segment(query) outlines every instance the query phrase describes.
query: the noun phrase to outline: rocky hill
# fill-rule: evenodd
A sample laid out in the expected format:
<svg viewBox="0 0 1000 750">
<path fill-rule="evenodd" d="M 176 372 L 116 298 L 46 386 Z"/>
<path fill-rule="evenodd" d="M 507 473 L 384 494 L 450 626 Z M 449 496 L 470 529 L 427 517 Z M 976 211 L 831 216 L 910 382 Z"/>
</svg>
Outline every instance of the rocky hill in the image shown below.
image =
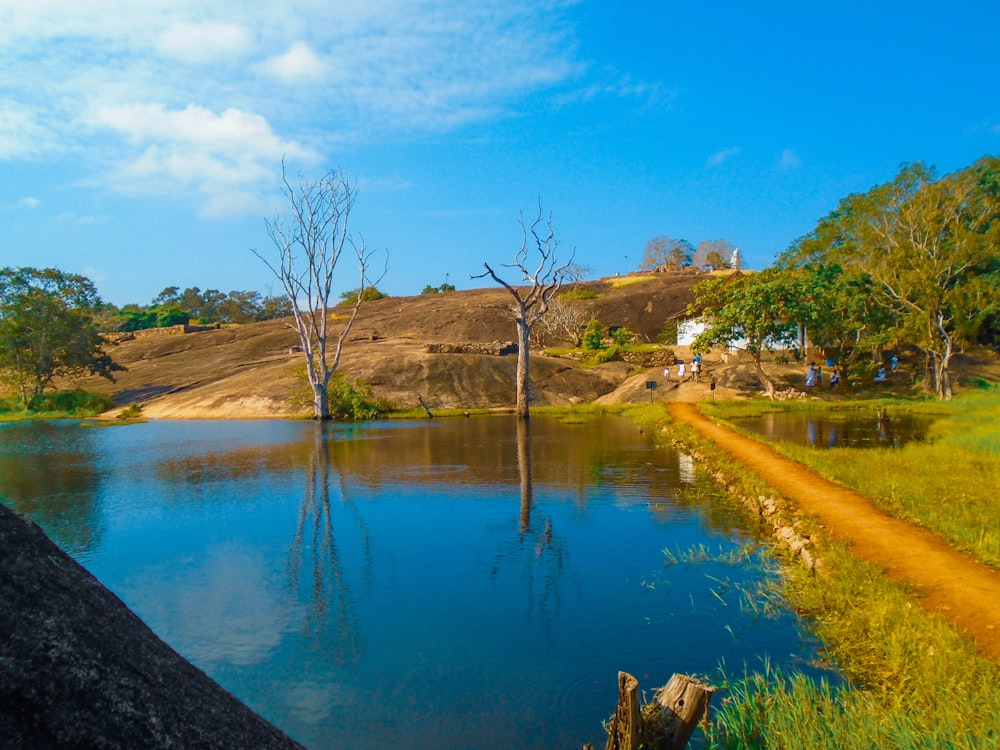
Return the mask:
<svg viewBox="0 0 1000 750">
<path fill-rule="evenodd" d="M 340 371 L 353 379 L 361 378 L 371 384 L 376 395 L 400 407 L 417 406 L 421 397 L 433 408 L 512 407 L 516 356 L 479 353 L 480 345 L 514 341 L 516 332 L 508 310 L 511 295 L 501 287 L 377 300 L 363 305 L 345 346 Z M 119 407 L 140 403 L 145 416 L 156 418 L 250 418 L 309 414 L 309 407 L 294 403 L 294 393 L 302 388 L 302 354 L 294 349 L 300 344 L 287 319 L 185 333 L 141 336 L 110 345 L 113 359 L 128 368 L 111 383 L 94 377 L 80 384 L 86 389 L 111 394 Z M 573 301 L 586 312 L 584 319 L 596 318 L 607 326 L 626 326 L 643 340 L 655 342 L 667 319 L 693 302 L 692 286 L 706 277 L 692 270 L 622 277 L 581 284 L 578 288 L 594 298 Z M 594 401 L 614 393 L 637 371 L 636 363 L 615 362 L 584 369 L 576 359 L 546 356 L 539 348 L 532 358 L 532 399 L 534 404 L 563 404 Z"/>
<path fill-rule="evenodd" d="M 516 354 L 498 354 L 517 337 L 508 308 L 512 297 L 502 288 L 487 288 L 365 302 L 345 346 L 339 371 L 351 379 L 367 380 L 376 395 L 398 408 L 418 407 L 421 397 L 432 409 L 513 408 Z M 112 358 L 128 368 L 113 383 L 94 377 L 77 384 L 90 391 L 111 394 L 119 408 L 140 404 L 144 416 L 152 418 L 248 418 L 310 416 L 312 408 L 301 400 L 305 392 L 304 365 L 297 335 L 286 319 L 191 332 L 160 331 L 110 345 Z M 709 376 L 717 381 L 716 397 L 738 397 L 760 392 L 760 384 L 749 359 L 712 352 L 706 358 L 706 377 L 699 382 L 669 383 L 662 377 L 663 360 L 654 357 L 646 362 L 615 361 L 594 367 L 583 367 L 578 359 L 548 355 L 541 346 L 531 352 L 531 405 L 691 400 L 710 398 Z M 592 293 L 593 298 L 576 300 L 585 320 L 596 318 L 606 326 L 624 326 L 637 333 L 642 341 L 656 342 L 668 318 L 682 312 L 694 298 L 692 287 L 706 276 L 691 270 L 611 278 L 579 285 L 577 290 Z M 953 362 L 956 382 L 1000 379 L 1000 361 L 993 350 L 984 349 L 956 356 Z M 795 363 L 779 364 L 771 361 L 767 371 L 778 389 L 803 389 L 803 367 Z M 923 358 L 916 351 L 905 357 L 900 376 L 881 390 L 910 391 L 923 366 Z M 823 397 L 861 395 L 870 384 L 858 383 Z M 659 355 L 690 360 L 690 351 L 680 346 Z M 656 391 L 646 390 L 647 380 L 658 380 Z"/>
</svg>

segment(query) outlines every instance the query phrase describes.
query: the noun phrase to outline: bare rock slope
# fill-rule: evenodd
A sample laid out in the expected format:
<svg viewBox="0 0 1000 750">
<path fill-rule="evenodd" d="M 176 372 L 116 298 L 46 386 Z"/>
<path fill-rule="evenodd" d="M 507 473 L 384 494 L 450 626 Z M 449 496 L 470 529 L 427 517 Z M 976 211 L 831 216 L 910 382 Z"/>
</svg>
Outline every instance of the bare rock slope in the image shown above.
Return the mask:
<svg viewBox="0 0 1000 750">
<path fill-rule="evenodd" d="M 388 298 L 364 304 L 344 349 L 341 371 L 352 379 L 362 378 L 371 384 L 376 395 L 399 407 L 413 407 L 423 398 L 432 408 L 499 408 L 513 406 L 516 356 L 472 353 L 433 353 L 429 344 L 483 344 L 514 341 L 516 334 L 508 309 L 511 299 L 506 290 L 490 288 L 402 298 Z M 293 416 L 308 413 L 308 406 L 295 402 L 295 392 L 302 390 L 302 354 L 293 350 L 300 342 L 286 321 L 281 320 L 178 335 L 143 336 L 116 344 L 110 351 L 115 360 L 129 368 L 112 383 L 95 378 L 82 383 L 86 389 L 111 394 L 118 405 L 142 404 L 144 416 L 155 418 L 242 418 Z M 654 342 L 669 317 L 682 311 L 693 299 L 692 286 L 705 277 L 692 270 L 627 277 L 583 284 L 597 296 L 574 303 L 607 326 L 627 326 L 645 340 Z M 608 398 L 637 368 L 621 361 L 585 369 L 574 359 L 545 356 L 539 349 L 532 358 L 532 397 L 535 404 L 566 404 Z"/>
</svg>

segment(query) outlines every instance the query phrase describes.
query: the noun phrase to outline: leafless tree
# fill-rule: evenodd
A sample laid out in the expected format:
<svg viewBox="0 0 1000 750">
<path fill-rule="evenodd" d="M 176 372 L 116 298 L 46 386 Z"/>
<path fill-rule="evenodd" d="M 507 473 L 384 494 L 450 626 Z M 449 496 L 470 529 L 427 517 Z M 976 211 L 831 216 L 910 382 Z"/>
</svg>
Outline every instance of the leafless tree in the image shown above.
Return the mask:
<svg viewBox="0 0 1000 750">
<path fill-rule="evenodd" d="M 726 269 L 730 267 L 730 263 L 733 253 L 736 249 L 732 243 L 725 239 L 704 240 L 698 245 L 694 258 L 694 265 L 701 267 L 706 266 L 711 266 L 716 269 Z"/>
<path fill-rule="evenodd" d="M 559 297 L 550 300 L 548 313 L 538 323 L 538 329 L 536 333 L 536 340 L 555 342 L 567 342 L 574 346 L 579 345 L 583 328 L 592 316 L 589 310 L 580 302 Z"/>
<path fill-rule="evenodd" d="M 385 275 L 387 264 L 375 280 L 368 275 L 375 252 L 368 250 L 362 237 L 356 241 L 348 230 L 349 217 L 357 196 L 357 190 L 343 171 L 331 171 L 318 180 L 308 180 L 299 176 L 293 186 L 282 162 L 282 193 L 288 202 L 289 216 L 279 215 L 266 223 L 268 234 L 277 249 L 277 260 L 273 262 L 256 250 L 252 250 L 276 276 L 292 304 L 294 324 L 288 324 L 298 332 L 306 365 L 307 377 L 311 389 L 315 419 L 326 420 L 330 418 L 328 390 L 330 380 L 339 365 L 344 343 L 355 321 L 364 295 L 358 294 L 347 320 L 337 332 L 330 329 L 330 304 L 335 271 L 343 251 L 348 247 L 357 259 L 361 290 L 376 285 Z M 332 357 L 329 352 L 331 336 L 335 336 Z"/>
<path fill-rule="evenodd" d="M 658 236 L 649 240 L 644 251 L 643 260 L 640 269 L 644 271 L 675 269 L 690 266 L 694 253 L 694 249 L 689 241 L 682 239 L 673 239 L 667 236 Z"/>
<path fill-rule="evenodd" d="M 553 297 L 561 287 L 567 269 L 572 265 L 573 255 L 564 265 L 558 265 L 557 254 L 558 242 L 554 235 L 551 214 L 545 219 L 539 199 L 537 216 L 529 226 L 525 224 L 523 212 L 519 221 L 523 236 L 522 243 L 512 263 L 502 265 L 520 272 L 523 281 L 532 283 L 530 289 L 523 286 L 517 287 L 500 278 L 488 263 L 484 263 L 485 272 L 471 278 L 482 278 L 488 276 L 509 291 L 514 300 L 510 307 L 517 329 L 518 358 L 516 382 L 517 405 L 516 411 L 518 418 L 525 419 L 529 418 L 528 389 L 529 385 L 530 339 L 532 328 L 547 312 Z M 537 265 L 531 260 L 536 256 L 538 260 Z"/>
</svg>

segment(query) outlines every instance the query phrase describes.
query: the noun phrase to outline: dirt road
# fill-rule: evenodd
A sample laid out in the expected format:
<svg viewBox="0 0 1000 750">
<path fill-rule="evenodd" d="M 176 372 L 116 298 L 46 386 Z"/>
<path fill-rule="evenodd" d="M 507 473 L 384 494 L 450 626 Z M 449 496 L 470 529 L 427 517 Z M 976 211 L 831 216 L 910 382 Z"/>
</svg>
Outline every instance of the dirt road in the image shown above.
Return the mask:
<svg viewBox="0 0 1000 750">
<path fill-rule="evenodd" d="M 787 499 L 794 501 L 803 512 L 818 519 L 828 535 L 850 545 L 853 554 L 881 566 L 891 577 L 915 587 L 922 605 L 931 613 L 948 620 L 977 643 L 982 653 L 1000 661 L 1000 572 L 956 551 L 935 534 L 884 514 L 868 499 L 818 476 L 800 464 L 781 457 L 765 444 L 747 438 L 706 418 L 691 403 L 675 402 L 667 406 L 674 421 L 687 423 L 762 477 Z"/>
</svg>

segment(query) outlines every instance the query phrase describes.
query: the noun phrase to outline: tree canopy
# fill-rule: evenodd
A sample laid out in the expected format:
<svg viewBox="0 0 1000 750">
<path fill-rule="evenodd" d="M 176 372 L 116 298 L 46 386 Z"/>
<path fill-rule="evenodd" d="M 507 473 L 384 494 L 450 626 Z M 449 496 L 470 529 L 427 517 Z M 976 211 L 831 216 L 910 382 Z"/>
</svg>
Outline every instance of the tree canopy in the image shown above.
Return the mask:
<svg viewBox="0 0 1000 750">
<path fill-rule="evenodd" d="M 16 389 L 26 408 L 30 408 L 57 377 L 80 375 L 90 373 L 113 379 L 112 373 L 122 369 L 103 350 L 101 337 L 94 321 L 102 306 L 94 284 L 83 276 L 65 273 L 54 268 L 38 269 L 29 267 L 13 268 L 0 269 L 0 376 Z"/>
<path fill-rule="evenodd" d="M 989 156 L 966 168 L 936 180 L 933 170 L 920 163 L 904 165 L 895 179 L 861 194 L 850 195 L 809 234 L 787 251 L 781 260 L 785 267 L 841 268 L 845 277 L 864 290 L 881 314 L 880 331 L 874 343 L 885 343 L 889 326 L 897 340 L 920 348 L 928 357 L 932 385 L 938 398 L 949 398 L 953 391 L 948 367 L 956 350 L 976 339 L 983 324 L 1000 310 L 1000 159 Z"/>
<path fill-rule="evenodd" d="M 692 264 L 694 255 L 694 246 L 686 239 L 673 239 L 667 236 L 658 236 L 649 240 L 644 251 L 643 259 L 640 269 L 646 271 L 668 269 L 677 269 L 687 267 Z"/>
</svg>

